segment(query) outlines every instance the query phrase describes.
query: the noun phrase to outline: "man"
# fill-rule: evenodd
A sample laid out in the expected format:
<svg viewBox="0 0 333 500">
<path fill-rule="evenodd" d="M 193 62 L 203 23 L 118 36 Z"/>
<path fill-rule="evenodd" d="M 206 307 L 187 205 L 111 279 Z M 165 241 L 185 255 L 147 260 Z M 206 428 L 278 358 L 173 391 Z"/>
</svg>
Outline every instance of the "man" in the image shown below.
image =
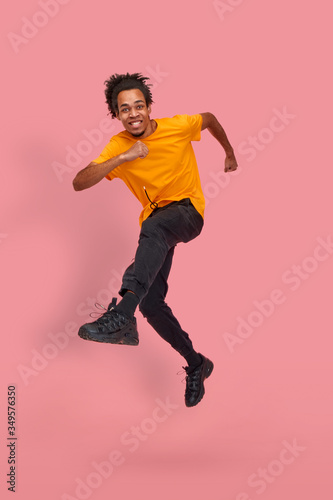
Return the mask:
<svg viewBox="0 0 333 500">
<path fill-rule="evenodd" d="M 199 403 L 205 392 L 204 381 L 213 371 L 213 362 L 195 350 L 188 335 L 182 328 L 165 301 L 168 288 L 167 283 L 175 247 L 179 242 L 187 242 L 199 235 L 202 229 L 205 203 L 191 141 L 200 139 L 201 130 L 207 129 L 219 142 L 225 150 L 225 172 L 233 171 L 238 167 L 233 150 L 221 125 L 211 113 L 192 115 L 178 115 L 172 118 L 150 119 L 152 97 L 147 79 L 139 73 L 122 75 L 115 74 L 106 81 L 106 101 L 112 117 L 120 120 L 125 130 L 112 138 L 99 157 L 78 173 L 73 182 L 74 189 L 78 191 L 92 187 L 105 177 L 109 180 L 121 178 L 143 206 L 139 221 L 141 226 L 139 241 L 134 261 L 125 271 L 119 293 L 122 299 L 117 306 L 114 298 L 106 311 L 97 321 L 83 325 L 79 331 L 79 337 L 88 340 L 116 344 L 137 345 L 139 341 L 134 314 L 137 306 L 157 333 L 185 358 L 188 364 L 185 368 L 186 376 L 185 405 L 191 407 Z"/>
</svg>

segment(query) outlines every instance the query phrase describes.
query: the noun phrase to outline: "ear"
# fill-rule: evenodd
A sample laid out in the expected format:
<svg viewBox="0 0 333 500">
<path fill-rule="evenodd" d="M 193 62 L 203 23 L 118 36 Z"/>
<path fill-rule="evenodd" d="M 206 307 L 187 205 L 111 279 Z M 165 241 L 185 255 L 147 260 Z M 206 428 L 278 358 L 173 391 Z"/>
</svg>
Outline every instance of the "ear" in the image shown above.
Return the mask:
<svg viewBox="0 0 333 500">
<path fill-rule="evenodd" d="M 119 113 L 117 110 L 116 112 L 115 115 L 116 113 L 116 117 L 119 121 L 120 120 Z"/>
</svg>

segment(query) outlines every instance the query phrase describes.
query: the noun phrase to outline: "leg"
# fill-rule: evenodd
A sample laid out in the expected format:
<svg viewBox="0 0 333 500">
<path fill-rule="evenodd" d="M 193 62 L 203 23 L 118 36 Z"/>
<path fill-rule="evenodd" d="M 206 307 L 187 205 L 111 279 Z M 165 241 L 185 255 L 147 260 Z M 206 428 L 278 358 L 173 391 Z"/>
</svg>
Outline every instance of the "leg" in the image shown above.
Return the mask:
<svg viewBox="0 0 333 500">
<path fill-rule="evenodd" d="M 154 329 L 182 355 L 188 362 L 189 366 L 185 368 L 187 374 L 186 379 L 185 404 L 190 407 L 199 403 L 205 393 L 204 380 L 209 377 L 213 369 L 213 364 L 209 359 L 194 351 L 192 344 L 187 333 L 182 330 L 178 322 L 165 302 L 165 298 L 168 288 L 167 281 L 171 266 L 174 249 L 177 243 L 189 241 L 200 234 L 203 224 L 203 220 L 201 216 L 194 208 L 188 198 L 165 207 L 155 210 L 151 216 L 143 223 L 135 260 L 125 272 L 120 293 L 131 310 L 134 304 L 133 314 L 137 304 L 140 303 L 140 310 Z M 105 314 L 95 322 L 81 326 L 79 336 L 85 339 L 100 342 L 118 343 L 133 345 L 138 345 L 138 338 L 135 319 L 123 314 L 115 306 L 114 299 Z"/>
<path fill-rule="evenodd" d="M 198 353 L 194 349 L 191 341 L 187 333 L 183 331 L 179 323 L 166 303 L 165 299 L 168 289 L 167 279 L 168 279 L 175 247 L 172 247 L 169 251 L 163 265 L 156 277 L 147 294 L 140 303 L 139 308 L 149 323 L 159 334 L 166 341 L 187 360 L 189 366 L 185 368 L 186 374 L 186 381 L 185 402 L 186 406 L 191 407 L 197 405 L 201 400 L 205 392 L 204 383 L 205 379 L 209 377 L 212 372 L 214 365 L 209 359 Z"/>
<path fill-rule="evenodd" d="M 147 294 L 142 300 L 139 306 L 140 311 L 157 333 L 185 358 L 192 356 L 195 358 L 195 352 L 191 341 L 187 333 L 183 331 L 179 323 L 173 314 L 170 308 L 165 302 L 165 298 L 168 290 L 168 286 L 167 282 L 171 267 L 175 247 L 172 247 L 169 251 L 163 265 L 156 277 Z M 197 360 L 200 364 L 200 357 L 197 356 Z"/>
<path fill-rule="evenodd" d="M 150 288 L 163 265 L 171 248 L 175 247 L 179 242 L 187 242 L 193 239 L 200 234 L 203 226 L 203 220 L 201 216 L 195 209 L 188 198 L 154 210 L 150 217 L 143 222 L 140 234 L 138 247 L 136 253 L 134 263 L 130 265 L 124 273 L 122 287 L 119 293 L 123 297 L 127 290 L 134 292 L 140 301 L 144 298 Z"/>
<path fill-rule="evenodd" d="M 195 209 L 188 198 L 155 210 L 148 219 L 144 221 L 140 235 L 139 243 L 134 262 L 125 272 L 120 293 L 124 298 L 117 306 L 113 300 L 107 311 L 99 319 L 94 322 L 83 325 L 79 331 L 79 336 L 85 339 L 99 342 L 118 343 L 133 345 L 138 345 L 138 337 L 134 315 L 135 308 L 147 293 L 164 263 L 170 249 L 174 247 L 177 243 L 190 241 L 200 233 L 203 225 L 203 220 L 201 216 Z M 176 324 L 181 332 L 180 326 L 170 311 L 169 319 Z M 183 331 L 183 335 L 186 340 L 187 334 Z"/>
</svg>

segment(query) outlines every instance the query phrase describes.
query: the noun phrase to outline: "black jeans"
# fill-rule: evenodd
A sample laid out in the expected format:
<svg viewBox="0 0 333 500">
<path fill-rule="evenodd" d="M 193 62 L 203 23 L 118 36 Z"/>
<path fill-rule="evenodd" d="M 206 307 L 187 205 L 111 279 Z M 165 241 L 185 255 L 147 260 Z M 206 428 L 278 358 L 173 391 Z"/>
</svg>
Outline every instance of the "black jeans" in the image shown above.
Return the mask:
<svg viewBox="0 0 333 500">
<path fill-rule="evenodd" d="M 123 277 L 122 287 L 119 293 L 122 297 L 128 289 L 132 291 L 140 298 L 139 309 L 148 322 L 157 332 L 166 341 L 184 357 L 193 350 L 192 343 L 187 333 L 182 328 L 165 301 L 168 288 L 167 282 L 171 267 L 175 246 L 181 242 L 187 242 L 199 235 L 203 227 L 203 219 L 192 204 L 188 197 L 180 201 L 174 202 L 160 208 L 156 208 L 142 224 L 138 245 L 134 261 L 126 270 Z"/>
</svg>

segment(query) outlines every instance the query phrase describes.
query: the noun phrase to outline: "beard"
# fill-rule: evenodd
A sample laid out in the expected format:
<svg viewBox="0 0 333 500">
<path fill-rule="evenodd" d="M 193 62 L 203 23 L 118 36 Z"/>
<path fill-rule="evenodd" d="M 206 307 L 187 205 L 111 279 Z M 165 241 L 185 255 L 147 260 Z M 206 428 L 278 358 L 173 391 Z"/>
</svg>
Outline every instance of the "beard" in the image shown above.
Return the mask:
<svg viewBox="0 0 333 500">
<path fill-rule="evenodd" d="M 131 131 L 131 135 L 135 137 L 141 137 L 145 132 L 145 130 L 141 131 L 143 132 L 137 133 L 132 133 Z"/>
</svg>

